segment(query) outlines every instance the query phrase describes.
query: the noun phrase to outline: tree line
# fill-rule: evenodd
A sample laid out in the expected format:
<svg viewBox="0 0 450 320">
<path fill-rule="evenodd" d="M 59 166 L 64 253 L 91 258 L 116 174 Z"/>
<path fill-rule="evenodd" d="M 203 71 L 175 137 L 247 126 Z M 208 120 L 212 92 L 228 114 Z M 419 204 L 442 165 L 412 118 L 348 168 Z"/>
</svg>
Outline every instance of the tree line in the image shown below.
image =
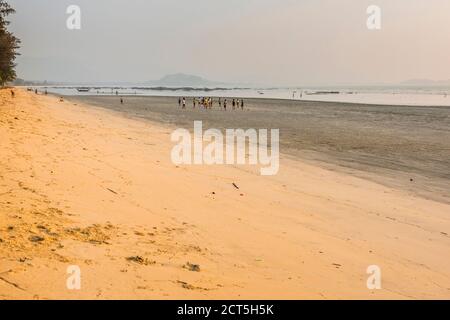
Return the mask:
<svg viewBox="0 0 450 320">
<path fill-rule="evenodd" d="M 13 35 L 8 29 L 9 22 L 6 17 L 16 12 L 5 0 L 0 0 L 0 86 L 3 86 L 7 83 L 13 81 L 16 77 L 15 66 L 15 59 L 18 54 L 17 49 L 19 48 L 20 40 Z"/>
</svg>

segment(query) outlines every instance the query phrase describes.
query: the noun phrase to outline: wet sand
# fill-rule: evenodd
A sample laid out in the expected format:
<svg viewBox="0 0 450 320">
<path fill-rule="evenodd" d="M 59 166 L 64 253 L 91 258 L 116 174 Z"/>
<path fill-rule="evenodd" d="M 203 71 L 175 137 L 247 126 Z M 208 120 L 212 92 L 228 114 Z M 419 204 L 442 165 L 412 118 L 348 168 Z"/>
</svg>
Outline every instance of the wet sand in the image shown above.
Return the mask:
<svg viewBox="0 0 450 320">
<path fill-rule="evenodd" d="M 390 187 L 335 170 L 302 161 L 295 157 L 282 155 L 279 175 L 262 177 L 253 166 L 176 166 L 170 160 L 172 126 L 140 119 L 128 119 L 121 113 L 71 101 L 60 102 L 55 97 L 36 95 L 18 89 L 15 100 L 11 98 L 8 91 L 0 91 L 0 299 L 420 299 L 448 299 L 450 295 L 449 255 L 450 239 L 450 205 L 424 198 L 399 188 Z M 378 290 L 367 288 L 367 268 L 372 265 L 380 266 L 382 288 Z M 67 268 L 74 265 L 81 269 L 81 290 L 69 290 Z"/>
<path fill-rule="evenodd" d="M 118 97 L 70 97 L 71 101 L 85 102 L 89 104 L 122 112 L 129 117 L 137 117 L 192 130 L 194 120 L 202 120 L 205 128 L 280 128 L 280 151 L 285 154 L 312 161 L 330 169 L 343 171 L 376 181 L 391 186 L 401 188 L 419 195 L 449 203 L 450 159 L 450 107 L 391 106 L 281 100 L 259 99 L 245 99 L 245 111 L 238 110 L 232 111 L 231 100 L 228 98 L 228 112 L 221 111 L 216 100 L 214 110 L 193 110 L 191 98 L 187 100 L 187 110 L 179 110 L 177 98 L 171 97 L 125 97 L 125 104 L 121 105 Z"/>
</svg>

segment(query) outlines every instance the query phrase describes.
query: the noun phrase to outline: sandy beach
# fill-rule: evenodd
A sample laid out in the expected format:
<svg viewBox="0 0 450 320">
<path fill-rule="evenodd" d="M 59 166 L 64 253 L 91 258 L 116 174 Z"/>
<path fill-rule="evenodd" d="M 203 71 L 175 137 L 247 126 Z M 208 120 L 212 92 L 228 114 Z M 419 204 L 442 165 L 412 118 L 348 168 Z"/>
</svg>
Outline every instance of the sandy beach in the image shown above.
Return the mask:
<svg viewBox="0 0 450 320">
<path fill-rule="evenodd" d="M 177 105 L 177 97 L 124 96 L 125 103 L 121 104 L 118 96 L 92 96 L 65 96 L 74 103 L 87 104 L 119 112 L 127 118 L 148 120 L 173 127 L 192 129 L 194 121 L 201 120 L 206 128 L 216 128 L 223 130 L 230 128 L 276 128 L 280 130 L 280 150 L 286 155 L 328 168 L 364 178 L 392 187 L 398 188 L 427 198 L 450 203 L 449 185 L 450 175 L 450 107 L 375 105 L 271 99 L 245 99 L 245 111 L 224 112 L 219 106 L 217 97 L 211 110 L 206 111 L 192 107 L 192 98 L 187 98 L 187 108 L 181 112 Z"/>
<path fill-rule="evenodd" d="M 259 175 L 257 168 L 250 166 L 177 166 L 172 163 L 170 134 L 177 123 L 173 121 L 159 122 L 147 117 L 128 117 L 113 108 L 109 110 L 89 102 L 71 99 L 60 102 L 57 97 L 38 95 L 16 88 L 16 98 L 11 98 L 9 90 L 0 91 L 0 299 L 420 299 L 450 299 L 450 204 L 445 199 L 447 176 L 433 173 L 434 165 L 417 165 L 411 172 L 425 178 L 426 192 L 421 193 L 389 182 L 382 174 L 373 179 L 345 170 L 323 165 L 313 159 L 304 160 L 292 153 L 281 154 L 279 175 L 269 177 Z M 366 287 L 367 267 L 379 265 L 382 275 L 382 290 L 371 290 Z M 72 265 L 81 267 L 82 290 L 67 290 L 67 268 Z M 438 189 L 440 196 L 429 196 Z"/>
</svg>

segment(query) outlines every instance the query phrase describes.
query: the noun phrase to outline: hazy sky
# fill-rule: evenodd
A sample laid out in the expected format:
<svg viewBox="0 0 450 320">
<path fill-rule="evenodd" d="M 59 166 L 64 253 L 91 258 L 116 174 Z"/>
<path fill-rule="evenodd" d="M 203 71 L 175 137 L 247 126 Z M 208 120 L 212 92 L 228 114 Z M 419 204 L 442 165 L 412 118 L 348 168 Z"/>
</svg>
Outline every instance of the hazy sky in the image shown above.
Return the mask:
<svg viewBox="0 0 450 320">
<path fill-rule="evenodd" d="M 11 29 L 22 39 L 21 57 L 17 60 L 19 77 L 32 80 L 67 81 L 127 81 L 136 82 L 157 79 L 166 74 L 181 72 L 199 75 L 215 81 L 280 85 L 331 84 L 360 84 L 403 81 L 408 79 L 425 78 L 438 80 L 450 79 L 450 0 L 175 0 L 8 0 L 18 10 L 12 21 Z M 377 32 L 366 28 L 367 8 L 372 3 L 382 8 L 382 28 Z M 82 11 L 82 30 L 67 30 L 67 7 L 72 4 L 79 5 Z"/>
</svg>

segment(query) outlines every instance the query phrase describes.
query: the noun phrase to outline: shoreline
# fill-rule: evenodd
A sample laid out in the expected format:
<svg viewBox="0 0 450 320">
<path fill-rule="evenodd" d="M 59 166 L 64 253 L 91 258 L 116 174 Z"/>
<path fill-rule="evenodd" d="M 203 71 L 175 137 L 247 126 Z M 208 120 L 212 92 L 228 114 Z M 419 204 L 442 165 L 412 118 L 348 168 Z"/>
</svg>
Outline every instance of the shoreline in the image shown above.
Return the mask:
<svg viewBox="0 0 450 320">
<path fill-rule="evenodd" d="M 279 175 L 268 178 L 257 176 L 255 167 L 191 166 L 175 166 L 170 161 L 170 127 L 163 125 L 124 117 L 112 111 L 68 101 L 61 103 L 54 97 L 39 96 L 19 90 L 14 101 L 6 93 L 0 90 L 0 131 L 4 153 L 0 157 L 0 218 L 0 299 L 108 299 L 112 298 L 131 299 L 221 299 L 343 299 L 445 299 L 449 297 L 450 277 L 447 266 L 450 261 L 446 253 L 450 244 L 450 206 L 347 174 L 326 169 L 282 155 Z M 67 265 L 79 265 L 83 273 L 82 291 L 71 291 L 66 289 Z M 383 276 L 383 290 L 366 289 L 367 267 L 374 264 L 380 265 Z M 199 272 L 190 270 L 192 265 L 199 265 Z M 232 188 L 235 182 L 241 189 Z"/>
<path fill-rule="evenodd" d="M 236 87 L 230 88 L 226 87 L 222 88 L 198 87 L 169 87 L 159 86 L 155 87 L 113 86 L 88 86 L 91 90 L 99 89 L 126 90 L 121 92 L 123 96 L 134 97 L 132 96 L 155 97 L 171 97 L 184 96 L 188 97 L 201 96 L 211 96 L 216 97 L 254 99 L 263 99 L 287 101 L 329 103 L 340 103 L 372 106 L 437 107 L 450 108 L 450 93 L 447 86 L 433 86 L 429 87 L 425 86 L 375 86 L 341 86 L 277 88 L 240 88 Z M 38 85 L 31 87 L 42 88 L 47 88 L 60 90 L 54 94 L 69 96 L 114 96 L 114 94 L 107 92 L 102 92 L 99 94 L 66 94 L 63 90 L 75 90 L 80 87 L 85 88 L 81 85 L 77 86 L 42 86 Z M 300 93 L 300 90 L 304 92 L 303 98 L 296 98 L 292 99 L 292 92 Z M 145 94 L 150 91 L 159 91 L 163 94 Z M 260 91 L 268 93 L 269 97 L 259 94 Z M 237 94 L 227 94 L 235 90 Z M 138 95 L 131 91 L 139 91 Z M 198 92 L 198 95 L 193 95 L 193 92 Z M 269 94 L 272 92 L 279 92 L 276 94 Z M 322 96 L 318 99 L 315 99 L 316 96 Z M 225 94 L 215 94 L 221 92 Z M 283 92 L 282 96 L 279 91 Z"/>
<path fill-rule="evenodd" d="M 371 107 L 375 106 L 386 107 L 397 107 L 412 108 L 416 107 L 437 108 L 450 109 L 450 103 L 447 105 L 429 105 L 425 104 L 421 105 L 395 104 L 370 103 L 352 102 L 340 101 L 318 100 L 297 99 L 264 97 L 246 97 L 238 95 L 234 97 L 238 99 L 253 100 L 261 100 L 265 101 L 269 100 L 286 102 L 311 103 L 330 104 L 353 105 Z M 50 93 L 49 91 L 49 95 L 57 97 L 61 96 L 67 98 L 67 99 L 81 97 L 91 98 L 102 97 L 108 97 L 113 98 L 118 96 L 114 94 L 100 94 L 66 95 L 59 95 L 55 93 Z M 178 95 L 171 96 L 167 95 L 148 95 L 121 94 L 117 95 L 125 98 L 129 97 L 130 98 L 169 98 L 173 99 L 178 97 Z M 214 98 L 218 98 L 223 96 L 211 96 Z M 191 98 L 194 96 L 186 96 L 186 98 Z M 226 98 L 228 99 L 231 98 L 226 96 L 222 98 Z M 181 93 L 179 96 L 183 96 Z"/>
</svg>

